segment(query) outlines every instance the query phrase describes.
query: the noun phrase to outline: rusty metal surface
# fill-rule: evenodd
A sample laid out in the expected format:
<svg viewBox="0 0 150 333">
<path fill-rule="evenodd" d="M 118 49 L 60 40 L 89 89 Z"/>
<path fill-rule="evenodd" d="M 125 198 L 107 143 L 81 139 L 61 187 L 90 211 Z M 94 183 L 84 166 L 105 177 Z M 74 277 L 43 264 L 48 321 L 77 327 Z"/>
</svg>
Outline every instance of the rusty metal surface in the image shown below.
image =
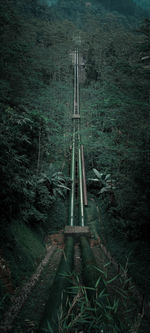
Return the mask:
<svg viewBox="0 0 150 333">
<path fill-rule="evenodd" d="M 65 235 L 75 235 L 80 236 L 84 235 L 85 236 L 89 236 L 90 234 L 89 227 L 75 226 L 66 226 L 64 232 Z"/>
<path fill-rule="evenodd" d="M 74 119 L 80 119 L 80 115 L 79 114 L 75 114 L 71 117 Z"/>
<path fill-rule="evenodd" d="M 83 182 L 83 191 L 84 201 L 84 205 L 86 206 L 88 205 L 87 194 L 86 178 L 85 172 L 85 168 L 84 153 L 84 149 L 82 144 L 81 146 L 81 150 L 82 162 L 82 166 Z"/>
</svg>

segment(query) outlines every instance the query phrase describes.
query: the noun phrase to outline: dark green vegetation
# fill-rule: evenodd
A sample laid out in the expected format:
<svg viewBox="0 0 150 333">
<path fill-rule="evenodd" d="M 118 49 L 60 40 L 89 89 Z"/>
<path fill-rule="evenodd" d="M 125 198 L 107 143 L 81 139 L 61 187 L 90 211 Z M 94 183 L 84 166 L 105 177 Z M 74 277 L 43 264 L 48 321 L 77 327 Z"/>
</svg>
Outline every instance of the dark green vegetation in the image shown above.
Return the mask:
<svg viewBox="0 0 150 333">
<path fill-rule="evenodd" d="M 86 83 L 81 90 L 81 107 L 84 119 L 83 141 L 85 149 L 86 163 L 89 178 L 88 189 L 96 196 L 101 215 L 102 224 L 100 234 L 112 254 L 124 265 L 127 259 L 129 263 L 128 268 L 129 272 L 133 277 L 141 293 L 145 295 L 147 302 L 149 302 L 150 281 L 149 277 L 150 271 L 149 258 L 150 254 L 149 241 L 150 228 L 149 223 L 149 203 L 150 199 L 149 184 L 150 179 L 149 175 L 150 165 L 149 144 L 150 140 L 148 128 L 149 120 L 149 62 L 143 63 L 140 58 L 150 55 L 150 23 L 148 19 L 137 29 L 138 33 L 134 32 L 120 24 L 115 15 L 107 16 L 109 24 L 106 31 L 106 24 L 96 22 L 93 26 L 93 32 L 89 31 L 85 48 L 85 56 L 87 60 L 86 72 L 87 76 Z M 94 167 L 101 174 L 98 178 L 92 170 Z M 143 333 L 150 329 L 143 328 Z M 140 29 L 143 35 L 139 34 Z"/>
<path fill-rule="evenodd" d="M 136 2 L 134 3 L 138 3 L 136 4 L 142 8 L 146 9 L 146 10 L 150 11 L 150 5 L 149 0 L 133 0 Z"/>
<path fill-rule="evenodd" d="M 1 110 L 0 117 L 0 174 L 1 186 L 0 201 L 1 223 L 1 255 L 6 261 L 11 273 L 11 281 L 13 290 L 30 277 L 45 252 L 44 241 L 45 235 L 63 228 L 67 220 L 67 203 L 66 196 L 69 185 L 69 147 L 71 140 L 71 118 L 73 102 L 73 72 L 69 52 L 75 48 L 74 36 L 80 34 L 82 42 L 79 48 L 83 58 L 83 76 L 80 88 L 81 103 L 82 130 L 81 134 L 85 149 L 86 165 L 89 192 L 95 197 L 101 213 L 101 223 L 98 227 L 100 235 L 113 255 L 124 265 L 128 257 L 129 270 L 142 294 L 148 295 L 150 288 L 150 267 L 149 263 L 150 251 L 149 241 L 150 235 L 149 219 L 150 157 L 149 149 L 150 137 L 148 128 L 150 95 L 149 90 L 150 62 L 150 20 L 142 17 L 147 14 L 136 6 L 133 1 L 79 1 L 60 0 L 53 6 L 46 6 L 46 2 L 38 1 L 0 0 L 0 39 L 1 43 L 0 58 L 0 106 Z M 8 295 L 4 300 L 8 300 L 9 294 L 6 281 L 1 278 L 1 297 Z M 100 176 L 95 175 L 93 168 L 101 172 Z M 143 327 L 143 333 L 149 332 Z"/>
<path fill-rule="evenodd" d="M 96 262 L 91 249 L 86 239 L 82 236 L 81 240 L 82 264 L 84 280 L 86 287 L 82 284 L 78 275 L 68 273 L 68 265 L 66 268 L 66 263 L 70 261 L 72 253 L 72 240 L 68 238 L 67 246 L 65 252 L 67 261 L 63 259 L 61 263 L 52 288 L 50 293 L 50 297 L 46 308 L 44 320 L 41 325 L 40 332 L 42 331 L 42 327 L 47 327 L 47 332 L 55 333 L 56 332 L 68 333 L 73 332 L 80 332 L 81 330 L 92 333 L 103 331 L 109 333 L 114 333 L 118 332 L 122 333 L 129 332 L 128 327 L 132 328 L 132 330 L 136 329 L 139 325 L 140 318 L 138 318 L 138 312 L 140 309 L 138 302 L 135 302 L 135 291 L 131 282 L 125 274 L 125 270 L 121 269 L 120 274 L 117 275 L 111 264 L 107 259 L 102 251 L 98 250 L 98 258 L 100 269 L 95 266 Z M 62 284 L 64 288 L 62 297 L 60 297 L 60 287 Z M 55 299 L 54 307 L 53 304 L 53 300 Z"/>
<path fill-rule="evenodd" d="M 84 118 L 85 127 L 83 131 L 83 139 L 86 149 L 87 163 L 86 163 L 90 179 L 94 178 L 95 180 L 89 180 L 89 189 L 99 198 L 98 201 L 102 211 L 102 215 L 108 216 L 104 222 L 105 232 L 110 236 L 121 240 L 126 240 L 129 245 L 124 247 L 125 257 L 127 254 L 125 248 L 132 248 L 134 261 L 136 258 L 136 252 L 141 257 L 140 253 L 144 251 L 144 248 L 140 250 L 141 245 L 145 247 L 145 258 L 149 256 L 148 244 L 149 240 L 149 172 L 150 168 L 149 147 L 149 143 L 150 139 L 148 130 L 149 116 L 149 67 L 141 63 L 141 57 L 149 54 L 150 41 L 149 28 L 150 24 L 148 19 L 141 28 L 143 32 L 143 36 L 134 33 L 130 30 L 121 27 L 115 16 L 111 16 L 111 28 L 106 31 L 104 26 L 100 23 L 98 29 L 98 21 L 96 32 L 89 33 L 85 47 L 88 60 L 87 67 L 87 78 L 86 83 L 81 91 L 81 106 Z M 96 168 L 101 174 L 98 180 L 91 168 Z M 109 191 L 105 188 L 109 181 Z M 116 255 L 120 256 L 117 250 Z"/>
<path fill-rule="evenodd" d="M 0 201 L 1 223 L 1 255 L 8 261 L 12 274 L 12 284 L 15 289 L 22 280 L 22 274 L 26 280 L 35 268 L 36 262 L 45 252 L 43 242 L 45 235 L 48 231 L 55 231 L 62 228 L 66 222 L 66 204 L 64 200 L 67 189 L 68 159 L 69 141 L 65 134 L 70 119 L 65 115 L 70 112 L 72 104 L 72 74 L 69 67 L 68 50 L 72 48 L 68 31 L 68 25 L 64 24 L 63 31 L 59 22 L 52 23 L 36 16 L 34 2 L 23 2 L 1 1 L 0 8 L 1 43 L 0 60 L 1 74 L 0 89 L 1 93 L 0 102 L 1 111 L 0 144 L 1 153 L 0 162 L 0 172 L 1 186 Z M 70 35 L 73 27 L 69 22 L 70 28 Z M 34 244 L 36 238 L 39 243 Z M 59 208 L 55 201 L 59 202 Z"/>
</svg>

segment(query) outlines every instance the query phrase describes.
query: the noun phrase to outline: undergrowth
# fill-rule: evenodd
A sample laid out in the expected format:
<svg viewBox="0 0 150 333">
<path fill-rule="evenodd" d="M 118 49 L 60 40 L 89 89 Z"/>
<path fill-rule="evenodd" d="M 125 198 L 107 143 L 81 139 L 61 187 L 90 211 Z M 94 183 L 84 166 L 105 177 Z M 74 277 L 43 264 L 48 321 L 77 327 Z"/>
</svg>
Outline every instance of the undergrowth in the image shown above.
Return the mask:
<svg viewBox="0 0 150 333">
<path fill-rule="evenodd" d="M 81 332 L 98 333 L 138 333 L 142 318 L 138 313 L 138 306 L 136 306 L 134 298 L 128 296 L 129 288 L 132 295 L 132 285 L 128 288 L 129 281 L 124 274 L 124 270 L 122 267 L 122 274 L 116 275 L 110 280 L 108 279 L 107 272 L 108 262 L 105 266 L 104 272 L 96 267 L 92 268 L 100 274 L 96 282 L 91 288 L 81 284 L 77 275 L 71 275 L 71 281 L 73 281 L 73 285 L 62 292 L 62 299 L 65 292 L 68 296 L 66 301 L 66 305 L 64 308 L 63 301 L 57 311 L 58 321 L 58 333 L 77 333 Z M 51 325 L 51 322 L 48 322 L 48 327 L 42 332 L 55 333 Z M 114 281 L 118 280 L 120 285 L 117 291 L 114 286 Z M 113 292 L 113 298 L 110 290 L 110 288 Z M 89 290 L 90 292 L 90 298 L 89 295 Z"/>
<path fill-rule="evenodd" d="M 2 256 L 5 260 L 5 264 L 8 274 L 5 276 L 2 270 L 1 273 L 0 293 L 1 301 L 0 310 L 1 316 L 7 308 L 11 301 L 11 294 L 17 292 L 20 288 L 31 276 L 35 270 L 37 266 L 45 254 L 46 250 L 44 244 L 42 240 L 42 235 L 41 231 L 37 232 L 30 227 L 22 223 L 13 222 L 9 227 L 9 229 L 1 238 L 1 242 Z M 9 285 L 11 286 L 11 291 L 10 289 Z"/>
<path fill-rule="evenodd" d="M 99 224 L 99 228 L 98 232 L 103 243 L 106 245 L 107 249 L 115 259 L 117 263 L 119 263 L 124 266 L 128 260 L 128 275 L 131 276 L 141 296 L 144 300 L 144 304 L 146 307 L 145 313 L 139 333 L 149 333 L 150 323 L 149 314 L 149 310 L 148 310 L 150 302 L 150 296 L 149 298 L 150 290 L 150 268 L 149 264 L 150 250 L 148 242 L 145 240 L 141 241 L 140 239 L 132 240 L 127 238 L 126 234 L 123 235 L 115 230 L 114 232 L 113 224 L 118 223 L 117 219 L 112 222 L 112 218 L 111 215 L 108 215 L 104 202 L 96 199 L 97 204 L 99 207 L 99 215 L 100 213 L 99 219 L 100 223 Z"/>
</svg>

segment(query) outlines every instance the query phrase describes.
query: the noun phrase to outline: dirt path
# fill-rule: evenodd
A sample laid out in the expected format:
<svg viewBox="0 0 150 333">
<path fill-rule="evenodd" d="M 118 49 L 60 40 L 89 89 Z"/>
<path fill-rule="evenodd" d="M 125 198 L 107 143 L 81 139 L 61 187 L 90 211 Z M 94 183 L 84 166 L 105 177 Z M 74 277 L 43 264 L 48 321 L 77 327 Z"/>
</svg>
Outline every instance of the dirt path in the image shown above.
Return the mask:
<svg viewBox="0 0 150 333">
<path fill-rule="evenodd" d="M 60 259 L 61 255 L 61 251 L 57 250 L 57 246 L 51 246 L 48 250 L 46 255 L 38 267 L 36 271 L 32 276 L 31 278 L 25 285 L 20 292 L 18 296 L 17 296 L 12 299 L 12 303 L 13 303 L 5 314 L 4 317 L 2 325 L 0 327 L 0 332 L 12 332 L 12 326 L 14 321 L 23 307 L 25 303 L 28 303 L 28 299 L 32 298 L 32 294 L 30 297 L 30 295 L 33 289 L 34 287 L 34 289 L 41 279 L 43 275 L 43 272 L 47 265 L 48 265 L 49 269 L 49 278 L 56 272 L 56 268 Z M 36 292 L 38 297 L 39 294 L 38 289 Z M 34 312 L 36 312 L 36 308 L 35 307 Z M 28 333 L 28 330 L 24 331 Z M 44 283 L 45 285 L 45 280 Z M 18 331 L 21 332 L 23 331 Z"/>
<path fill-rule="evenodd" d="M 46 304 L 49 297 L 50 289 L 53 283 L 61 257 L 62 253 L 61 249 L 57 249 L 51 258 L 48 264 L 45 268 L 38 281 L 30 296 L 27 300 L 18 316 L 17 317 L 14 324 L 13 329 L 12 328 L 11 333 L 31 333 L 36 332 L 39 326 L 43 313 Z"/>
</svg>

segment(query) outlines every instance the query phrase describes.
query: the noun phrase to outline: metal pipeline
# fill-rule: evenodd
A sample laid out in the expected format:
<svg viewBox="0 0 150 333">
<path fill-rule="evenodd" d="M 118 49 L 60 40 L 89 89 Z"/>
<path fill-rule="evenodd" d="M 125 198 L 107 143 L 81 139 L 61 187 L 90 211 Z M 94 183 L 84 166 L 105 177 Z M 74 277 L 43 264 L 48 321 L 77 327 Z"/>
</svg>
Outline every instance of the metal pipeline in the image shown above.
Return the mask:
<svg viewBox="0 0 150 333">
<path fill-rule="evenodd" d="M 76 158 L 76 140 L 78 149 L 77 147 L 78 169 L 79 186 L 80 204 L 80 224 L 83 228 L 85 224 L 84 213 L 84 202 L 87 206 L 87 198 L 85 193 L 86 191 L 85 174 L 85 170 L 83 170 L 84 166 L 84 159 L 81 147 L 80 125 L 80 110 L 79 89 L 79 53 L 77 48 L 75 51 L 74 73 L 74 101 L 73 122 L 73 133 L 72 154 L 71 179 L 72 183 L 71 190 L 70 214 L 69 220 L 69 224 L 70 226 L 74 226 L 75 204 L 75 190 L 76 170 L 75 166 Z"/>
<path fill-rule="evenodd" d="M 83 196 L 83 187 L 82 172 L 82 168 L 81 153 L 81 147 L 79 142 L 79 150 L 78 152 L 79 156 L 78 154 L 79 162 L 79 175 L 80 191 L 80 215 L 81 213 L 80 218 L 80 223 L 83 228 L 84 226 L 84 211 Z"/>
<path fill-rule="evenodd" d="M 72 184 L 71 189 L 71 199 L 70 216 L 70 223 L 69 223 L 72 227 L 74 224 L 74 214 L 75 202 L 74 204 L 75 198 L 75 126 L 74 124 L 73 137 L 72 154 L 72 159 L 71 176 L 71 180 Z"/>
<path fill-rule="evenodd" d="M 70 208 L 69 225 L 72 226 L 74 225 L 74 220 L 75 202 L 75 157 L 76 139 L 76 126 L 75 119 L 73 119 L 73 131 L 72 148 L 72 156 L 71 173 L 71 183 L 72 181 L 71 189 L 71 193 Z M 77 114 L 76 113 L 76 108 L 77 102 L 76 104 L 77 96 L 77 52 L 75 49 L 75 55 L 74 72 L 74 110 L 73 115 Z"/>
</svg>

